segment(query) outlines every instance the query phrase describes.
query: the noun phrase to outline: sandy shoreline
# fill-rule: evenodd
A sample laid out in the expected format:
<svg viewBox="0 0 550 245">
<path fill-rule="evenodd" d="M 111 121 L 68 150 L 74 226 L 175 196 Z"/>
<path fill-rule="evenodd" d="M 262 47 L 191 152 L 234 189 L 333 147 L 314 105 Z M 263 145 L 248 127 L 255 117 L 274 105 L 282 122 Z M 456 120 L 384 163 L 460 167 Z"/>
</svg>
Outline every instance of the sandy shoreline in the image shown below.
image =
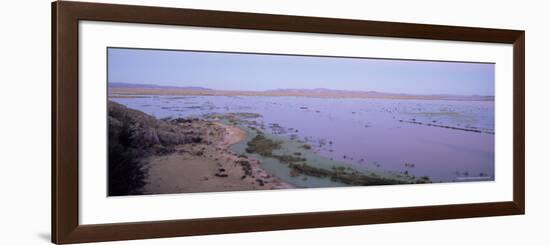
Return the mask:
<svg viewBox="0 0 550 245">
<path fill-rule="evenodd" d="M 176 146 L 176 152 L 161 156 L 154 156 L 147 158 L 145 184 L 143 188 L 143 194 L 160 194 L 206 192 L 253 190 L 284 189 L 294 187 L 267 173 L 262 169 L 258 160 L 236 155 L 228 150 L 229 146 L 246 139 L 247 133 L 239 128 L 219 123 L 206 123 L 202 120 L 201 124 L 207 124 L 205 128 L 209 139 L 203 143 L 184 144 Z M 193 125 L 192 126 L 202 127 L 205 125 Z"/>
</svg>

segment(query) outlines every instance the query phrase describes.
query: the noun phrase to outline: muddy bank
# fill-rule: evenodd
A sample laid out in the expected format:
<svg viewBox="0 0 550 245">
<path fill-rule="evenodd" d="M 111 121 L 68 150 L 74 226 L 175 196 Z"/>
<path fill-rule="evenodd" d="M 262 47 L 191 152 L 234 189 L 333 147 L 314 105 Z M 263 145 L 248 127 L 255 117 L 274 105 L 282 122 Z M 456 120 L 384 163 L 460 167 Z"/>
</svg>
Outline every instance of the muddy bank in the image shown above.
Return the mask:
<svg viewBox="0 0 550 245">
<path fill-rule="evenodd" d="M 291 188 L 291 186 L 270 175 L 260 168 L 259 161 L 232 153 L 226 148 L 246 137 L 246 133 L 236 127 L 229 126 L 202 119 L 192 118 L 165 119 L 160 120 L 139 111 L 131 109 L 109 100 L 109 196 L 150 194 L 186 193 L 193 192 L 243 190 Z"/>
<path fill-rule="evenodd" d="M 292 187 L 264 171 L 257 160 L 234 154 L 227 150 L 229 146 L 246 138 L 246 133 L 238 128 L 216 123 L 208 123 L 207 133 L 210 137 L 218 139 L 211 144 L 202 144 L 204 143 L 180 145 L 175 153 L 163 156 L 153 156 L 147 160 L 149 167 L 145 185 L 143 190 L 144 194 L 158 194 L 204 192 L 234 191 L 251 190 L 283 189 Z M 200 123 L 194 122 L 194 127 L 199 127 Z"/>
</svg>

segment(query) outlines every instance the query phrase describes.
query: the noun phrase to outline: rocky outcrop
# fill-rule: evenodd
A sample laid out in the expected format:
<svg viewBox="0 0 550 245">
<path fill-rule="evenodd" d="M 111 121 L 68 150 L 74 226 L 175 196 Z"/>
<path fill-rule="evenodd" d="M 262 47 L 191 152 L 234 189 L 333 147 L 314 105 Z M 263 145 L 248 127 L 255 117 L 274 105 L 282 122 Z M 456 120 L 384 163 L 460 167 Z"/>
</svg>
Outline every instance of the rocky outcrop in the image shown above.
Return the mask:
<svg viewBox="0 0 550 245">
<path fill-rule="evenodd" d="M 199 119 L 187 119 L 159 120 L 140 111 L 134 110 L 115 102 L 108 101 L 108 130 L 109 142 L 108 146 L 109 150 L 108 162 L 109 166 L 109 195 L 114 196 L 140 194 L 140 189 L 144 184 L 145 164 L 143 161 L 146 157 L 154 155 L 161 155 L 174 152 L 176 145 L 194 143 L 198 143 L 203 141 L 202 135 L 205 135 L 205 128 L 197 126 Z"/>
</svg>

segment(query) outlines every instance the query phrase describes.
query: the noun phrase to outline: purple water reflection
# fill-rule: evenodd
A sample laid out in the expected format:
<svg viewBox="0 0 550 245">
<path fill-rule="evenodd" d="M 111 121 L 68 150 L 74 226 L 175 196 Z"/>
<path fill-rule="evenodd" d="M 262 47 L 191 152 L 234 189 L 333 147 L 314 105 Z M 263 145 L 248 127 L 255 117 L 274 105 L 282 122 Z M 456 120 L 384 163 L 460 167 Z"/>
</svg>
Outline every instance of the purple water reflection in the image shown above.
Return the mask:
<svg viewBox="0 0 550 245">
<path fill-rule="evenodd" d="M 427 176 L 433 181 L 494 180 L 494 101 L 453 101 L 374 99 L 351 99 L 292 97 L 253 97 L 197 96 L 180 97 L 168 96 L 155 96 L 147 98 L 117 98 L 112 100 L 155 116 L 159 118 L 170 117 L 200 116 L 212 113 L 245 112 L 257 113 L 263 116 L 254 120 L 268 133 L 280 134 L 286 137 L 307 142 L 320 154 L 329 158 L 388 171 L 405 172 L 417 176 Z"/>
</svg>

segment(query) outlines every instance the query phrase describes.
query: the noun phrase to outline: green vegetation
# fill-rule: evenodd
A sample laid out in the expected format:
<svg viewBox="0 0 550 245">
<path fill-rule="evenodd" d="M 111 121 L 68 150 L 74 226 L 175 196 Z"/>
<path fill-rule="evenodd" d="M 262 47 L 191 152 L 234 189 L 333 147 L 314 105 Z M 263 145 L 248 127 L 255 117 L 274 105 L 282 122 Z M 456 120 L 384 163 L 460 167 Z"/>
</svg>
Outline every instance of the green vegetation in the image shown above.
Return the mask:
<svg viewBox="0 0 550 245">
<path fill-rule="evenodd" d="M 307 160 L 306 158 L 293 156 L 291 155 L 274 155 L 274 157 L 278 159 L 280 161 L 284 163 L 288 163 L 303 162 Z"/>
<path fill-rule="evenodd" d="M 248 142 L 246 150 L 247 153 L 256 153 L 263 156 L 275 158 L 280 161 L 284 163 L 290 163 L 297 162 L 306 161 L 307 159 L 297 156 L 289 155 L 279 155 L 273 154 L 273 151 L 281 148 L 282 142 L 269 139 L 264 136 L 264 134 L 258 133 L 252 140 Z"/>
<path fill-rule="evenodd" d="M 272 157 L 273 155 L 273 151 L 277 149 L 280 149 L 281 147 L 282 142 L 278 141 L 275 141 L 267 138 L 262 134 L 257 134 L 252 140 L 248 142 L 246 150 L 247 153 L 256 153 L 260 155 L 268 157 Z"/>
<path fill-rule="evenodd" d="M 419 178 L 413 183 L 420 184 L 427 183 L 431 183 L 430 179 L 428 178 L 430 177 L 424 176 L 423 176 Z"/>
<path fill-rule="evenodd" d="M 246 118 L 250 119 L 253 118 L 257 118 L 261 117 L 261 115 L 257 113 L 242 112 L 239 112 L 235 113 L 228 113 L 227 115 L 231 116 L 235 116 L 241 118 Z"/>
<path fill-rule="evenodd" d="M 332 181 L 346 184 L 359 186 L 374 185 L 410 184 L 411 182 L 382 177 L 374 173 L 368 175 L 358 171 L 350 167 L 338 166 L 334 166 L 330 169 L 312 166 L 307 163 L 307 159 L 301 156 L 302 154 L 283 155 L 275 154 L 274 151 L 282 148 L 282 142 L 267 138 L 263 133 L 258 133 L 253 139 L 248 142 L 246 150 L 247 153 L 255 153 L 265 157 L 275 158 L 284 164 L 288 164 L 290 168 L 290 176 L 295 177 L 302 175 L 312 176 L 322 178 L 330 178 Z M 420 179 L 415 183 L 428 183 L 429 179 Z M 311 146 L 305 144 L 300 147 L 306 149 L 311 149 Z"/>
<path fill-rule="evenodd" d="M 409 182 L 397 180 L 381 177 L 375 174 L 366 175 L 356 170 L 347 169 L 341 166 L 337 167 L 333 167 L 332 170 L 321 168 L 311 166 L 305 163 L 300 164 L 290 164 L 291 168 L 296 171 L 306 175 L 324 178 L 329 178 L 333 181 L 343 183 L 350 185 L 358 186 L 381 185 L 409 184 Z"/>
</svg>

